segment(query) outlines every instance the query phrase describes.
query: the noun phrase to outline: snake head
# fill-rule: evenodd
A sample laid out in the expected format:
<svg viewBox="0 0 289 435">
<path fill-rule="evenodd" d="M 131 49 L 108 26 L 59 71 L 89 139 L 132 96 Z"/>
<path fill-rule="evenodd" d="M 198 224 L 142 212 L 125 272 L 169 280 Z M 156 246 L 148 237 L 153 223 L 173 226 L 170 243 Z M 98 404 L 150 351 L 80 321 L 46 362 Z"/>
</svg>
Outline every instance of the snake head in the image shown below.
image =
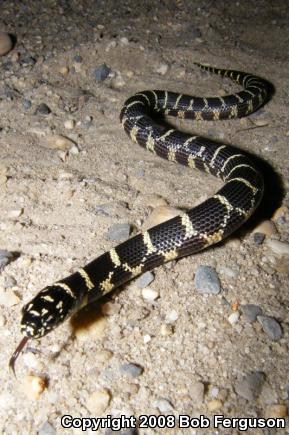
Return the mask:
<svg viewBox="0 0 289 435">
<path fill-rule="evenodd" d="M 55 328 L 67 318 L 76 307 L 76 299 L 72 294 L 67 292 L 65 285 L 56 283 L 56 284 L 47 287 L 42 290 L 29 302 L 22 309 L 21 331 L 24 336 L 31 338 L 41 338 Z"/>
</svg>

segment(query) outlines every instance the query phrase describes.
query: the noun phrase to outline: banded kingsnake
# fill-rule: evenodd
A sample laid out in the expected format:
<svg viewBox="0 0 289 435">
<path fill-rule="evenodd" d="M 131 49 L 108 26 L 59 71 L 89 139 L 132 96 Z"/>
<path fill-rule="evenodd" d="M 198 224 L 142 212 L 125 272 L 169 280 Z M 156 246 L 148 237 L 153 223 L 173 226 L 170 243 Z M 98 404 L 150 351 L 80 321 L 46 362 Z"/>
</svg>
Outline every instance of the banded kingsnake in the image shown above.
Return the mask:
<svg viewBox="0 0 289 435">
<path fill-rule="evenodd" d="M 174 129 L 169 129 L 157 124 L 152 117 L 156 113 L 199 120 L 211 120 L 230 119 L 248 115 L 264 104 L 269 97 L 272 87 L 269 82 L 253 75 L 231 70 L 224 70 L 196 64 L 202 69 L 231 79 L 245 89 L 229 96 L 206 98 L 194 97 L 161 90 L 140 92 L 126 100 L 120 114 L 120 119 L 125 131 L 133 141 L 162 157 L 212 174 L 222 179 L 226 183 L 215 195 L 196 207 L 168 221 L 154 227 L 128 240 L 107 252 L 66 278 L 42 290 L 29 302 L 24 306 L 21 328 L 24 337 L 11 358 L 9 365 L 14 370 L 15 361 L 29 338 L 39 338 L 45 335 L 66 319 L 78 308 L 101 297 L 132 278 L 165 262 L 194 253 L 222 240 L 233 232 L 247 220 L 259 204 L 263 194 L 263 178 L 254 164 L 247 156 L 231 146 L 218 143 L 203 137 L 189 135 Z"/>
</svg>

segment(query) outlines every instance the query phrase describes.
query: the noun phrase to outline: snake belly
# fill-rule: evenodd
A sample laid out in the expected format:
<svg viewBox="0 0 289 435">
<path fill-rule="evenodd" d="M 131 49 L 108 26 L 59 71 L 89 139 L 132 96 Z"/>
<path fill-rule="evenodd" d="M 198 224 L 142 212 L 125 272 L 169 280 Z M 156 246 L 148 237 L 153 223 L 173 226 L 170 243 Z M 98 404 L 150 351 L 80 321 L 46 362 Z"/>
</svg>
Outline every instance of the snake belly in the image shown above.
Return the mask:
<svg viewBox="0 0 289 435">
<path fill-rule="evenodd" d="M 245 116 L 253 112 L 268 100 L 272 86 L 269 82 L 254 75 L 236 71 L 219 69 L 197 64 L 201 69 L 227 77 L 243 87 L 243 91 L 222 97 L 201 98 L 160 90 L 152 90 L 140 92 L 126 100 L 120 114 L 120 120 L 125 131 L 131 139 L 159 156 L 216 176 L 224 181 L 223 187 L 214 195 L 199 205 L 118 245 L 69 276 L 41 290 L 22 310 L 21 332 L 25 336 L 9 362 L 13 366 L 17 356 L 29 338 L 40 338 L 55 328 L 81 306 L 97 299 L 136 276 L 168 261 L 192 254 L 219 242 L 239 228 L 252 214 L 260 202 L 263 194 L 263 178 L 254 163 L 244 153 L 230 145 L 221 144 L 203 137 L 190 135 L 174 129 L 161 126 L 154 120 L 157 114 L 161 114 L 199 120 L 213 120 L 230 119 Z"/>
</svg>

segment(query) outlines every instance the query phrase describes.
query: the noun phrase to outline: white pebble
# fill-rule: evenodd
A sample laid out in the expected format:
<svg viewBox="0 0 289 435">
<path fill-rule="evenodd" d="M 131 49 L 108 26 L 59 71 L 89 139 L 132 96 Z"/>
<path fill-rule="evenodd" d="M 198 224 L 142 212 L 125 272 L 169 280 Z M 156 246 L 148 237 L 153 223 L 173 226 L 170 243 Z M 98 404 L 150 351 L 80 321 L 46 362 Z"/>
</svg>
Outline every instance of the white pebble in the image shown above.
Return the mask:
<svg viewBox="0 0 289 435">
<path fill-rule="evenodd" d="M 107 408 L 110 402 L 111 398 L 110 394 L 107 390 L 103 390 L 101 391 L 97 391 L 91 394 L 89 398 L 88 397 L 87 406 L 88 410 L 90 411 L 92 415 L 99 415 L 103 413 Z"/>
<path fill-rule="evenodd" d="M 175 311 L 177 310 L 173 310 L 169 312 L 166 316 L 165 321 L 170 324 L 175 323 L 177 321 L 178 317 L 179 317 L 177 312 Z"/>
<path fill-rule="evenodd" d="M 169 68 L 167 64 L 163 63 L 162 63 L 156 68 L 156 72 L 162 75 L 165 75 L 167 73 L 168 69 Z"/>
<path fill-rule="evenodd" d="M 149 334 L 145 334 L 147 335 L 144 335 L 143 340 L 144 344 L 146 344 L 150 342 L 151 340 L 151 336 Z"/>
<path fill-rule="evenodd" d="M 21 207 L 20 209 L 16 209 L 10 210 L 9 215 L 9 217 L 13 219 L 17 218 L 21 216 L 23 212 L 23 210 Z"/>
<path fill-rule="evenodd" d="M 142 290 L 142 295 L 145 300 L 152 301 L 156 300 L 159 296 L 158 292 L 148 287 L 147 287 L 143 289 Z"/>
<path fill-rule="evenodd" d="M 3 306 L 10 307 L 16 305 L 20 302 L 20 298 L 15 294 L 15 292 L 10 289 L 8 289 L 0 293 L 0 304 L 5 305 Z"/>
<path fill-rule="evenodd" d="M 12 49 L 13 45 L 13 43 L 8 33 L 2 32 L 0 32 L 0 56 L 2 56 L 6 54 Z"/>
<path fill-rule="evenodd" d="M 74 128 L 75 126 L 75 121 L 71 119 L 68 119 L 70 120 L 66 120 L 64 123 L 64 127 L 67 129 L 71 129 L 70 130 Z"/>
<path fill-rule="evenodd" d="M 234 324 L 236 324 L 238 322 L 240 315 L 238 311 L 234 312 L 231 314 L 230 315 L 228 318 L 228 322 L 233 325 Z"/>
</svg>

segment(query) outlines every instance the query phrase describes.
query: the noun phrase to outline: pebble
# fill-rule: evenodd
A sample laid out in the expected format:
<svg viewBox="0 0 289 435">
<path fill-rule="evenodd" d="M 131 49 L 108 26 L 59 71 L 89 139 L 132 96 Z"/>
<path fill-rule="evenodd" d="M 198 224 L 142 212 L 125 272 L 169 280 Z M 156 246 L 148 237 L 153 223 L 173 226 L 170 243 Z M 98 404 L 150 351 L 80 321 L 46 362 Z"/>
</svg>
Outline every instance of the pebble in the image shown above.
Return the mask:
<svg viewBox="0 0 289 435">
<path fill-rule="evenodd" d="M 120 371 L 123 373 L 135 378 L 139 377 L 143 372 L 144 370 L 142 366 L 132 363 L 127 363 L 120 366 Z"/>
<path fill-rule="evenodd" d="M 11 38 L 8 33 L 2 32 L 0 32 L 0 56 L 4 56 L 5 55 L 12 49 L 13 45 L 12 39 Z"/>
<path fill-rule="evenodd" d="M 238 311 L 236 311 L 229 315 L 228 320 L 228 321 L 231 325 L 235 324 L 239 321 L 240 315 Z"/>
<path fill-rule="evenodd" d="M 159 296 L 159 293 L 157 291 L 147 287 L 147 288 L 142 289 L 142 295 L 144 299 L 148 301 L 152 301 L 156 300 Z"/>
<path fill-rule="evenodd" d="M 106 332 L 107 322 L 107 318 L 103 316 L 99 316 L 95 319 L 94 313 L 87 312 L 84 310 L 79 312 L 77 316 L 71 320 L 74 327 L 75 336 L 80 340 L 87 340 L 102 339 Z"/>
<path fill-rule="evenodd" d="M 263 385 L 265 381 L 265 374 L 257 371 L 258 372 L 253 372 L 245 376 L 240 380 L 236 383 L 235 388 L 236 393 L 240 396 L 244 398 L 249 401 L 254 401 L 258 397 L 261 392 Z"/>
<path fill-rule="evenodd" d="M 26 396 L 30 399 L 34 400 L 38 400 L 41 396 L 46 388 L 46 380 L 43 378 L 38 376 L 28 375 L 24 378 L 23 383 L 23 390 Z"/>
<path fill-rule="evenodd" d="M 174 330 L 172 326 L 173 325 L 167 324 L 162 324 L 160 328 L 160 332 L 162 336 L 171 336 L 173 334 Z"/>
<path fill-rule="evenodd" d="M 22 103 L 24 110 L 29 110 L 31 108 L 32 104 L 32 102 L 30 100 L 26 99 L 24 99 Z"/>
<path fill-rule="evenodd" d="M 222 266 L 221 268 L 220 266 L 220 273 L 221 273 L 230 278 L 236 278 L 238 276 L 239 272 L 238 270 L 234 269 L 231 268 L 226 266 Z"/>
<path fill-rule="evenodd" d="M 280 325 L 274 318 L 265 315 L 261 315 L 257 317 L 257 319 L 261 325 L 264 331 L 272 341 L 277 341 L 281 339 L 283 335 L 282 329 Z"/>
<path fill-rule="evenodd" d="M 149 334 L 145 334 L 143 337 L 143 341 L 145 345 L 146 344 L 150 342 L 152 338 Z"/>
<path fill-rule="evenodd" d="M 11 307 L 18 304 L 20 302 L 20 298 L 16 295 L 14 291 L 10 289 L 6 289 L 5 291 L 1 291 L 0 294 L 0 304 L 1 304 L 6 307 Z"/>
<path fill-rule="evenodd" d="M 103 413 L 107 408 L 108 407 L 111 400 L 111 396 L 109 392 L 106 390 L 100 390 L 102 391 L 97 391 L 91 394 L 87 401 L 86 405 L 88 409 L 92 415 L 99 415 Z"/>
<path fill-rule="evenodd" d="M 159 206 L 154 209 L 151 214 L 148 218 L 144 223 L 142 227 L 143 231 L 153 227 L 154 226 L 164 222 L 177 216 L 182 212 L 178 209 L 172 207 L 166 206 Z"/>
<path fill-rule="evenodd" d="M 169 68 L 167 64 L 163 63 L 162 63 L 156 68 L 156 72 L 159 74 L 164 75 L 168 72 L 168 68 Z"/>
<path fill-rule="evenodd" d="M 78 63 L 82 63 L 83 61 L 83 59 L 81 55 L 77 54 L 73 57 L 74 62 Z"/>
<path fill-rule="evenodd" d="M 280 241 L 273 239 L 269 239 L 267 240 L 266 241 L 266 245 L 276 254 L 281 256 L 284 255 L 289 255 L 289 244 L 285 242 Z"/>
<path fill-rule="evenodd" d="M 190 387 L 190 395 L 193 401 L 195 406 L 201 405 L 204 399 L 204 396 L 205 386 L 202 382 L 199 381 L 193 382 Z"/>
<path fill-rule="evenodd" d="M 207 403 L 207 407 L 210 412 L 212 412 L 218 410 L 223 406 L 222 402 L 218 399 L 214 399 L 212 400 Z"/>
<path fill-rule="evenodd" d="M 98 82 L 101 82 L 105 80 L 109 75 L 111 71 L 111 70 L 106 64 L 102 64 L 102 65 L 98 67 L 93 70 L 93 74 L 95 78 Z"/>
<path fill-rule="evenodd" d="M 258 245 L 262 245 L 263 241 L 264 243 L 265 238 L 265 234 L 256 232 L 256 233 L 253 234 L 253 239 L 255 244 Z"/>
<path fill-rule="evenodd" d="M 136 284 L 139 289 L 142 289 L 146 287 L 154 281 L 155 277 L 153 273 L 149 271 L 148 271 L 144 273 L 136 280 Z"/>
<path fill-rule="evenodd" d="M 56 433 L 56 431 L 52 425 L 47 421 L 40 427 L 40 428 L 37 432 L 38 435 L 55 435 Z"/>
<path fill-rule="evenodd" d="M 197 291 L 203 294 L 216 294 L 220 293 L 221 289 L 221 286 L 219 278 L 214 268 L 213 268 L 209 266 L 199 266 L 195 274 L 195 278 L 194 280 Z"/>
<path fill-rule="evenodd" d="M 43 103 L 41 103 L 36 109 L 35 114 L 48 115 L 51 113 L 51 110 L 47 104 Z"/>
<path fill-rule="evenodd" d="M 252 323 L 256 321 L 257 320 L 257 316 L 261 316 L 262 314 L 262 309 L 258 305 L 250 304 L 243 304 L 245 305 L 241 305 L 240 309 L 244 317 L 245 321 L 249 322 L 247 323 Z"/>
<path fill-rule="evenodd" d="M 14 257 L 13 253 L 6 250 L 0 250 L 0 271 L 2 271 L 5 267 L 7 265 L 12 261 Z"/>
<path fill-rule="evenodd" d="M 275 224 L 270 220 L 265 220 L 255 227 L 253 231 L 253 234 L 259 233 L 264 234 L 264 235 L 269 237 L 273 235 L 277 235 L 278 233 Z"/>
<path fill-rule="evenodd" d="M 69 71 L 69 68 L 67 66 L 63 66 L 59 68 L 59 73 L 63 75 L 64 76 L 68 75 Z"/>
<path fill-rule="evenodd" d="M 172 310 L 166 315 L 165 319 L 166 323 L 171 324 L 175 323 L 177 320 L 179 316 L 176 310 Z"/>
<path fill-rule="evenodd" d="M 122 241 L 128 239 L 130 234 L 131 228 L 130 224 L 125 223 L 121 223 L 123 224 L 114 224 L 108 231 L 106 238 L 111 241 Z"/>
<path fill-rule="evenodd" d="M 282 206 L 275 210 L 275 211 L 272 217 L 272 220 L 275 221 L 279 221 L 280 218 L 284 218 L 288 212 L 288 208 L 286 206 Z"/>
<path fill-rule="evenodd" d="M 50 149 L 66 150 L 64 151 L 66 151 L 71 149 L 75 144 L 72 140 L 64 136 L 60 135 L 49 135 L 44 138 L 43 144 Z"/>
<path fill-rule="evenodd" d="M 75 126 L 75 120 L 69 119 L 70 120 L 66 120 L 64 123 L 64 127 L 67 129 L 72 130 Z"/>
<path fill-rule="evenodd" d="M 174 408 L 170 401 L 164 398 L 160 398 L 156 400 L 153 405 L 156 409 L 157 407 L 161 413 L 163 413 L 170 412 L 174 410 Z"/>
<path fill-rule="evenodd" d="M 286 418 L 288 415 L 288 411 L 286 405 L 280 404 L 275 404 L 267 407 L 265 413 L 265 418 Z"/>
</svg>

